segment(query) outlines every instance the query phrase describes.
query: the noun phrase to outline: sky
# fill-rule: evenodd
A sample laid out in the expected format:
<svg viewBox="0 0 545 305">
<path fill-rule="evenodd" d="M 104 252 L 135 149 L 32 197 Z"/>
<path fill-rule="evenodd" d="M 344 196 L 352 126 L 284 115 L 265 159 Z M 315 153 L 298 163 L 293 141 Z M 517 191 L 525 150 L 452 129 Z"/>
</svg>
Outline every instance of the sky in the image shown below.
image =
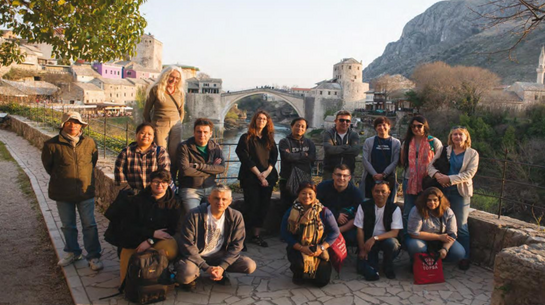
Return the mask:
<svg viewBox="0 0 545 305">
<path fill-rule="evenodd" d="M 332 78 L 332 66 L 344 58 L 356 58 L 365 67 L 382 54 L 387 44 L 400 38 L 404 25 L 438 1 L 434 0 L 292 0 L 193 0 L 148 0 L 140 9 L 148 23 L 145 32 L 150 33 L 163 43 L 163 64 L 180 64 L 194 66 L 214 78 L 222 78 L 224 91 L 248 89 L 266 85 L 311 88 L 319 81 Z"/>
</svg>

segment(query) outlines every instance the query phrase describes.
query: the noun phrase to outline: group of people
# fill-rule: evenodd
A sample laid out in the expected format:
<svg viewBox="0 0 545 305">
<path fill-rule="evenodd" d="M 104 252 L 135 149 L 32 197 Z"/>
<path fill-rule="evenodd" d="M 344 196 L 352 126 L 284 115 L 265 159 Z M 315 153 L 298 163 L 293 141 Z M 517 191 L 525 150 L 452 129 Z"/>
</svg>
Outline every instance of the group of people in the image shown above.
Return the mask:
<svg viewBox="0 0 545 305">
<path fill-rule="evenodd" d="M 151 248 L 163 250 L 170 261 L 176 261 L 177 281 L 184 287 L 192 290 L 201 271 L 220 284 L 226 281 L 225 272 L 252 273 L 257 267 L 253 260 L 241 254 L 247 242 L 263 247 L 269 246 L 260 233 L 269 208 L 273 188 L 279 180 L 284 215 L 280 227 L 282 238 L 287 244 L 287 252 L 294 283 L 300 284 L 308 280 L 320 287 L 328 284 L 332 269 L 327 250 L 342 233 L 348 243 L 358 247 L 358 270 L 369 280 L 378 280 L 379 251 L 383 251 L 383 271 L 387 278 L 396 278 L 392 262 L 402 248 L 398 238 L 402 235 L 410 255 L 427 251 L 427 247 L 440 242 L 439 252 L 444 259 L 458 262 L 461 269 L 469 268 L 469 234 L 467 223 L 473 178 L 478 166 L 478 153 L 472 149 L 468 129 L 459 126 L 451 129 L 445 149 L 439 140 L 431 136 L 426 118 L 413 116 L 403 143 L 389 135 L 391 123 L 385 116 L 374 121 L 377 136 L 366 139 L 362 147 L 357 133 L 350 128 L 352 116 L 348 111 L 338 111 L 333 129 L 324 131 L 323 181 L 318 186 L 311 182 L 311 171 L 316 160 L 316 146 L 305 135 L 309 122 L 300 117 L 291 121 L 291 134 L 279 142 L 278 149 L 274 139 L 274 124 L 268 112 L 258 110 L 252 117 L 247 132 L 240 137 L 235 151 L 241 163 L 238 177 L 244 194 L 244 203 L 239 211 L 231 208 L 232 196 L 230 188 L 216 183 L 216 175 L 225 172 L 225 160 L 220 145 L 210 138 L 215 126 L 208 118 L 197 118 L 193 125 L 194 136 L 182 142 L 177 126 L 182 122 L 184 101 L 182 72 L 174 66 L 165 69 L 150 91 L 144 110 L 144 122 L 137 127 L 135 141 L 121 151 L 116 160 L 114 173 L 116 183 L 130 194 L 128 207 L 122 220 L 123 234 L 119 251 L 121 282 L 125 276 L 130 256 Z M 76 208 L 80 215 L 87 258 L 91 270 L 102 270 L 101 251 L 94 214 L 94 168 L 99 156 L 93 139 L 82 134 L 82 130 L 87 124 L 77 112 L 64 113 L 59 135 L 44 143 L 42 158 L 45 169 L 50 174 L 49 197 L 56 201 L 66 243 L 64 256 L 58 265 L 66 266 L 82 258 L 82 252 L 77 241 Z M 397 189 L 396 168 L 399 162 L 404 169 L 403 180 L 404 212 L 395 204 Z M 352 181 L 359 152 L 363 152 L 363 173 L 358 189 Z M 445 154 L 450 164 L 448 170 L 435 169 L 434 162 Z M 423 188 L 424 177 L 435 178 L 438 187 Z M 281 157 L 281 172 L 277 173 L 276 166 L 279 153 Z"/>
</svg>

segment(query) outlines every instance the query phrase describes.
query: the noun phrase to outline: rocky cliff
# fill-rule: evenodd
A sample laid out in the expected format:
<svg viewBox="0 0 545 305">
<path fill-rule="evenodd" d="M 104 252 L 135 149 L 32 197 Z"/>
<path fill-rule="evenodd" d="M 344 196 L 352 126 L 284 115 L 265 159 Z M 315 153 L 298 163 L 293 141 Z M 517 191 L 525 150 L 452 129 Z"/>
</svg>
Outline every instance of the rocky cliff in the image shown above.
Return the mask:
<svg viewBox="0 0 545 305">
<path fill-rule="evenodd" d="M 489 0 L 450 0 L 437 3 L 407 23 L 399 40 L 388 44 L 383 54 L 366 67 L 363 72 L 363 81 L 368 81 L 384 74 L 401 74 L 409 78 L 415 67 L 422 63 L 437 61 L 444 61 L 451 65 L 473 65 L 489 69 L 502 77 L 504 83 L 508 84 L 514 81 L 535 81 L 535 70 L 537 66 L 541 45 L 545 44 L 545 31 L 536 31 L 515 50 L 516 61 L 510 61 L 507 53 L 489 54 L 510 47 L 516 38 L 509 32 L 510 27 L 496 28 L 486 28 L 487 20 L 478 17 L 475 12 L 485 13 L 492 12 L 495 8 L 485 4 Z"/>
</svg>

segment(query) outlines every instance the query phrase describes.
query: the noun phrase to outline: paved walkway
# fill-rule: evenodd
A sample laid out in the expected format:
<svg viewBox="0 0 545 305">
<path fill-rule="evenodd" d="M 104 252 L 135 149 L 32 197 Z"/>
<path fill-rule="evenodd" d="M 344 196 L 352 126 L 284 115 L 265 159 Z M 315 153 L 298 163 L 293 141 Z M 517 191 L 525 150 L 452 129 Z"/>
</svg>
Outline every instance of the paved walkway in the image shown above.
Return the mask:
<svg viewBox="0 0 545 305">
<path fill-rule="evenodd" d="M 334 277 L 329 285 L 320 289 L 309 286 L 294 286 L 291 281 L 291 274 L 285 255 L 285 245 L 280 242 L 277 237 L 268 238 L 269 248 L 260 248 L 250 245 L 247 255 L 256 260 L 258 268 L 254 274 L 247 276 L 231 275 L 231 286 L 219 286 L 204 278 L 199 279 L 198 288 L 194 294 L 178 290 L 170 291 L 167 301 L 158 304 L 229 304 L 233 305 L 252 304 L 306 304 L 310 305 L 387 304 L 464 304 L 468 305 L 489 304 L 492 290 L 493 274 L 488 270 L 475 266 L 464 272 L 460 271 L 453 265 L 445 265 L 446 283 L 420 286 L 412 284 L 412 276 L 408 271 L 408 256 L 405 252 L 396 260 L 397 280 L 389 280 L 384 277 L 376 282 L 367 282 L 355 273 L 355 257 L 352 253 L 346 262 L 340 276 L 334 272 Z M 89 269 L 85 259 L 63 269 L 76 304 L 129 304 L 121 296 L 101 301 L 98 298 L 116 293 L 119 280 L 119 267 L 115 249 L 101 239 L 103 250 L 104 271 L 94 272 Z M 30 178 L 58 256 L 62 256 L 64 241 L 60 230 L 61 226 L 55 203 L 47 197 L 47 186 L 49 177 L 41 165 L 40 150 L 12 132 L 0 130 L 0 141 L 4 142 L 12 155 Z M 96 213 L 101 238 L 108 222 L 101 213 Z"/>
</svg>

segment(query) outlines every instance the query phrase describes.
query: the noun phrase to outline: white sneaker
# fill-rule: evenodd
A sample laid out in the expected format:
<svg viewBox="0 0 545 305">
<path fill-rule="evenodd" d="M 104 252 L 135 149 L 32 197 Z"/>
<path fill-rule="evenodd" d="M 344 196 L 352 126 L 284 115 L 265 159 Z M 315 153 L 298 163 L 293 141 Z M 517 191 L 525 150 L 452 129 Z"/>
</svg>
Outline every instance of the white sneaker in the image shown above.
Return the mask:
<svg viewBox="0 0 545 305">
<path fill-rule="evenodd" d="M 94 258 L 89 261 L 89 266 L 91 270 L 96 271 L 102 270 L 104 268 L 103 264 L 100 259 L 101 258 Z"/>
<path fill-rule="evenodd" d="M 82 254 L 80 254 L 76 256 L 74 253 L 70 252 L 65 252 L 64 256 L 60 261 L 59 259 L 58 265 L 64 267 L 69 265 L 75 262 L 76 261 L 80 260 L 83 258 Z"/>
</svg>

